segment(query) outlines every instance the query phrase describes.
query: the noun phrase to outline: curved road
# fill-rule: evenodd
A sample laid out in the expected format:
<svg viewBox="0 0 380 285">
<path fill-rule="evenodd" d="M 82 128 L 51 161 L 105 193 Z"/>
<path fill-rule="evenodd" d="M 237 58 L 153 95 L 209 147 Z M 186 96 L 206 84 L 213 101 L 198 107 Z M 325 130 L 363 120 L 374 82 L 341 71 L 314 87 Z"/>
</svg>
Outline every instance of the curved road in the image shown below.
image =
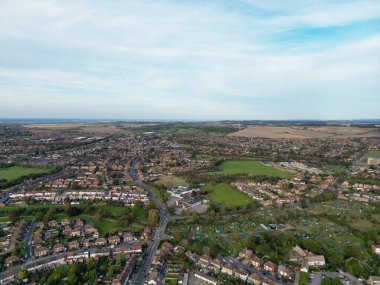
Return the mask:
<svg viewBox="0 0 380 285">
<path fill-rule="evenodd" d="M 155 202 L 157 206 L 160 216 L 160 220 L 155 232 L 153 241 L 149 244 L 146 255 L 144 259 L 143 263 L 138 272 L 135 278 L 132 283 L 138 285 L 144 284 L 145 278 L 148 272 L 153 261 L 154 255 L 163 237 L 168 221 L 169 217 L 165 203 L 162 203 L 156 193 L 145 184 L 143 183 L 137 174 L 135 169 L 136 161 L 137 160 L 133 159 L 130 164 L 130 168 L 129 172 L 134 182 L 148 192 L 150 196 Z"/>
</svg>

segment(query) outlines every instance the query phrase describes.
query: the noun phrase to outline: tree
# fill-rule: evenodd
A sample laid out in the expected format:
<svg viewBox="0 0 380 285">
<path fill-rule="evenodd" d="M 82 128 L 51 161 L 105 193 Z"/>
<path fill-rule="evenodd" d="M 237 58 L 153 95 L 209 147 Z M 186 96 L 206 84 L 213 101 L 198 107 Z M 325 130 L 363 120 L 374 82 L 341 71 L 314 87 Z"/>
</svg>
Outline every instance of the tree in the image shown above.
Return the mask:
<svg viewBox="0 0 380 285">
<path fill-rule="evenodd" d="M 330 284 L 335 285 L 343 285 L 343 284 L 340 279 L 339 277 L 335 277 L 332 281 L 332 283 Z"/>
<path fill-rule="evenodd" d="M 152 210 L 149 210 L 148 217 L 148 222 L 149 226 L 155 226 L 157 223 L 159 218 L 158 211 L 154 209 L 150 209 Z"/>
<path fill-rule="evenodd" d="M 355 258 L 351 258 L 347 260 L 346 259 L 345 264 L 346 270 L 350 273 L 358 277 L 361 275 L 363 270 L 362 265 L 361 265 L 359 260 Z"/>
<path fill-rule="evenodd" d="M 331 279 L 328 277 L 324 277 L 322 280 L 321 285 L 331 285 Z"/>
<path fill-rule="evenodd" d="M 28 277 L 28 270 L 24 268 L 20 270 L 18 274 L 18 279 L 21 280 L 22 280 Z"/>
<path fill-rule="evenodd" d="M 12 222 L 14 222 L 18 220 L 21 214 L 20 210 L 13 210 L 15 211 L 10 211 L 8 215 L 9 220 Z"/>
</svg>

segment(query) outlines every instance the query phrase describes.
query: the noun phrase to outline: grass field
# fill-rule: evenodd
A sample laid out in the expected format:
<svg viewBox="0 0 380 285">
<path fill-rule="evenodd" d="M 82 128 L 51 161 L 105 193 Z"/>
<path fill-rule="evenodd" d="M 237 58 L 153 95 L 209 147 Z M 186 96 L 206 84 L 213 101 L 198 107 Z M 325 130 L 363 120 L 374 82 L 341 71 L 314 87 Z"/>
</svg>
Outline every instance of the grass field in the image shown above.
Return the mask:
<svg viewBox="0 0 380 285">
<path fill-rule="evenodd" d="M 251 160 L 238 160 L 234 161 L 227 161 L 223 163 L 219 166 L 219 171 L 212 173 L 221 174 L 246 174 L 261 175 L 265 175 L 283 178 L 289 179 L 288 178 L 292 177 L 292 173 L 286 171 L 280 170 L 270 166 L 265 165 L 259 161 Z"/>
<path fill-rule="evenodd" d="M 376 158 L 380 158 L 380 151 L 372 150 L 373 151 L 368 151 L 366 155 L 365 154 L 365 158 L 371 157 Z"/>
<path fill-rule="evenodd" d="M 37 168 L 29 167 L 11 166 L 13 167 L 5 168 L 0 168 L 0 179 L 5 179 L 8 181 L 12 181 L 24 176 L 26 176 L 32 174 L 41 174 L 48 173 L 52 170 L 48 168 Z"/>
<path fill-rule="evenodd" d="M 169 188 L 181 185 L 186 185 L 186 181 L 183 179 L 182 178 L 171 175 L 172 176 L 165 176 L 161 177 L 158 181 L 155 182 L 156 185 L 168 187 Z"/>
<path fill-rule="evenodd" d="M 206 184 L 208 185 L 202 187 L 202 190 L 208 191 L 212 191 L 209 195 L 210 198 L 212 202 L 225 205 L 228 206 L 243 206 L 247 205 L 250 201 L 250 200 L 247 196 L 235 189 L 230 185 L 225 183 L 222 183 L 218 184 Z"/>
<path fill-rule="evenodd" d="M 327 171 L 337 174 L 342 174 L 346 173 L 347 169 L 345 167 L 337 165 L 327 165 L 324 169 Z"/>
</svg>

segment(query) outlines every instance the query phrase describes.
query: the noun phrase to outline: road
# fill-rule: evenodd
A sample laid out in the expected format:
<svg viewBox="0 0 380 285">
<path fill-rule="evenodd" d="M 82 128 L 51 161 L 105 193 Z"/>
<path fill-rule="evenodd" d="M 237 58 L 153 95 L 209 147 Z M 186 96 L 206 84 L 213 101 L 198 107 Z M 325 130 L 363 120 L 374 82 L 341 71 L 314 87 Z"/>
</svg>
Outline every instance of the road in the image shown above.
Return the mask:
<svg viewBox="0 0 380 285">
<path fill-rule="evenodd" d="M 25 261 L 28 261 L 30 258 L 31 260 L 32 254 L 31 241 L 33 232 L 36 226 L 36 222 L 34 221 L 32 221 L 29 226 L 23 240 L 25 248 Z"/>
<path fill-rule="evenodd" d="M 138 285 L 144 284 L 145 278 L 148 272 L 153 261 L 154 255 L 163 237 L 168 221 L 169 217 L 166 205 L 162 203 L 156 193 L 140 180 L 139 176 L 137 175 L 135 167 L 136 163 L 136 159 L 132 159 L 130 166 L 130 174 L 134 182 L 148 192 L 153 201 L 156 203 L 160 216 L 159 223 L 156 229 L 153 240 L 148 247 L 147 252 L 142 265 L 139 270 L 135 278 L 132 283 Z"/>
</svg>

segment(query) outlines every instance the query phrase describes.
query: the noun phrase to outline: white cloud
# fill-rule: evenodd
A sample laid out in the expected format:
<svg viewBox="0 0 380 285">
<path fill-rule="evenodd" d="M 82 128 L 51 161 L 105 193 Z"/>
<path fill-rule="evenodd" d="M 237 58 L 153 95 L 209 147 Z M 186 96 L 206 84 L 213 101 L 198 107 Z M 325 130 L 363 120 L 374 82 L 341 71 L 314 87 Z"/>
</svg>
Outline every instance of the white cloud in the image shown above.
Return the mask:
<svg viewBox="0 0 380 285">
<path fill-rule="evenodd" d="M 319 27 L 349 24 L 358 21 L 373 19 L 379 12 L 380 3 L 374 1 L 318 2 L 290 1 L 288 6 L 282 1 L 248 1 L 254 7 L 259 6 L 263 15 L 254 15 L 238 9 L 230 11 L 221 4 L 210 2 L 205 3 L 165 1 L 161 2 L 141 1 L 100 2 L 84 1 L 52 1 L 13 0 L 4 2 L 0 11 L 0 37 L 5 39 L 4 48 L 0 47 L 0 106 L 9 106 L 9 110 L 1 110 L 2 116 L 23 116 L 27 114 L 49 117 L 77 117 L 81 116 L 131 118 L 275 118 L 314 117 L 332 113 L 326 106 L 335 106 L 336 117 L 343 116 L 346 109 L 354 110 L 365 106 L 357 103 L 358 98 L 374 101 L 366 112 L 375 115 L 380 99 L 374 99 L 380 89 L 380 34 L 344 42 L 336 41 L 336 47 L 314 51 L 306 50 L 298 53 L 282 51 L 282 44 L 268 39 L 268 34 L 304 25 Z M 337 105 L 338 100 L 346 100 L 347 108 Z M 304 107 L 313 105 L 316 109 L 315 113 Z"/>
</svg>

